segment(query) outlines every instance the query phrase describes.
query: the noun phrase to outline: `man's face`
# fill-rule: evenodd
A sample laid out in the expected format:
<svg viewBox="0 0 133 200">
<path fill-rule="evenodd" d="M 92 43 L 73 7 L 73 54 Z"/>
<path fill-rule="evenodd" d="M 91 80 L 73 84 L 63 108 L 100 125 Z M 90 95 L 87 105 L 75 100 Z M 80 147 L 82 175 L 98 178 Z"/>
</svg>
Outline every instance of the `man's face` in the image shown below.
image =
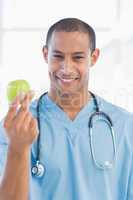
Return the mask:
<svg viewBox="0 0 133 200">
<path fill-rule="evenodd" d="M 51 90 L 58 92 L 63 95 L 64 94 L 72 94 L 78 92 L 84 91 L 84 89 L 88 88 L 89 67 L 91 66 L 91 55 L 89 45 L 89 41 L 88 34 L 80 32 L 54 32 L 52 35 L 48 49 L 45 48 L 43 52 L 44 54 L 45 59 L 48 64 L 49 73 L 51 86 Z"/>
</svg>

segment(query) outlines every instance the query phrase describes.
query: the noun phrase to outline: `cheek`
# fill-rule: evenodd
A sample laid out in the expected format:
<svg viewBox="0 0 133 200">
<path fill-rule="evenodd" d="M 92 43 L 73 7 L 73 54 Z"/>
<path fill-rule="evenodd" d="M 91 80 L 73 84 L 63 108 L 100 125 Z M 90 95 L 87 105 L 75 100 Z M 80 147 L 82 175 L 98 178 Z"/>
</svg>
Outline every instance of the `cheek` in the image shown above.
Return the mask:
<svg viewBox="0 0 133 200">
<path fill-rule="evenodd" d="M 48 68 L 49 72 L 53 72 L 57 71 L 60 67 L 59 61 L 58 63 L 55 61 L 51 59 L 52 60 L 49 60 L 48 64 Z"/>
<path fill-rule="evenodd" d="M 56 73 L 59 69 L 59 67 L 55 65 L 53 65 L 52 62 L 50 66 L 49 64 L 48 70 L 49 76 L 51 81 L 55 81 L 55 77 Z"/>
<path fill-rule="evenodd" d="M 88 78 L 89 72 L 89 67 L 87 66 L 82 68 L 81 69 L 80 67 L 79 72 L 81 76 L 81 79 L 85 79 Z"/>
<path fill-rule="evenodd" d="M 54 71 L 49 70 L 49 77 L 51 81 L 54 81 L 55 80 L 54 75 Z"/>
</svg>

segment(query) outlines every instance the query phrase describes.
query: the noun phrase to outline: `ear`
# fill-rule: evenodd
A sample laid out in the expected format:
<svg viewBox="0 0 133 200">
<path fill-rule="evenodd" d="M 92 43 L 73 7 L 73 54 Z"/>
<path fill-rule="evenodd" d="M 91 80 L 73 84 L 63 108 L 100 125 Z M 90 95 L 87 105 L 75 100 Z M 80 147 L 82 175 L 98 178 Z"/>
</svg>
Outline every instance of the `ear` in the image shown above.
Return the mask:
<svg viewBox="0 0 133 200">
<path fill-rule="evenodd" d="M 100 50 L 97 48 L 92 52 L 91 57 L 91 66 L 92 66 L 96 63 L 98 59 L 100 54 Z"/>
<path fill-rule="evenodd" d="M 45 46 L 43 46 L 42 51 L 45 62 L 48 63 L 48 48 L 45 44 Z"/>
</svg>

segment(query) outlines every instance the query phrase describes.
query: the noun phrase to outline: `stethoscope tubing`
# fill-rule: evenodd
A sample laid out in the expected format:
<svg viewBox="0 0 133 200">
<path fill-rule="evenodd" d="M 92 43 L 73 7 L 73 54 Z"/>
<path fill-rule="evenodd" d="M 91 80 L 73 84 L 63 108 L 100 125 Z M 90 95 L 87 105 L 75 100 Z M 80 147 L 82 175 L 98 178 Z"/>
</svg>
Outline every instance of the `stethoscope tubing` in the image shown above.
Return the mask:
<svg viewBox="0 0 133 200">
<path fill-rule="evenodd" d="M 90 118 L 89 119 L 88 124 L 90 143 L 90 149 L 92 157 L 93 162 L 98 169 L 106 170 L 107 169 L 112 169 L 112 168 L 114 165 L 116 158 L 116 150 L 115 135 L 112 121 L 110 117 L 105 113 L 99 110 L 98 102 L 95 96 L 92 92 L 90 92 L 91 96 L 92 96 L 95 108 L 95 112 L 91 114 Z M 110 129 L 111 133 L 112 140 L 113 146 L 114 155 L 112 160 L 110 161 L 106 161 L 103 163 L 99 163 L 96 158 L 94 151 L 93 140 L 93 120 L 96 116 L 100 116 L 104 117 L 104 118 Z M 40 114 L 40 104 L 42 99 L 47 93 L 46 91 L 45 93 L 41 95 L 38 101 L 37 106 L 37 119 L 39 132 L 37 140 L 37 151 L 35 165 L 33 165 L 31 169 L 32 173 L 32 175 L 38 178 L 41 178 L 46 172 L 45 166 L 41 163 L 40 152 L 40 143 L 41 131 Z"/>
<path fill-rule="evenodd" d="M 115 135 L 113 125 L 111 120 L 107 114 L 103 112 L 98 111 L 100 112 L 99 113 L 95 112 L 95 114 L 94 112 L 92 117 L 92 114 L 88 123 L 89 131 L 90 145 L 90 149 L 92 157 L 92 159 L 95 165 L 98 169 L 105 170 L 112 169 L 115 163 L 116 159 L 116 148 Z M 104 161 L 104 163 L 99 163 L 96 158 L 94 151 L 93 138 L 93 122 L 92 122 L 95 116 L 97 116 L 98 113 L 99 117 L 101 115 L 102 117 L 103 115 L 105 119 L 104 120 L 105 124 L 106 122 L 110 130 L 112 139 L 113 149 L 113 153 L 114 155 L 112 161 Z M 108 120 L 105 120 L 106 119 Z"/>
</svg>

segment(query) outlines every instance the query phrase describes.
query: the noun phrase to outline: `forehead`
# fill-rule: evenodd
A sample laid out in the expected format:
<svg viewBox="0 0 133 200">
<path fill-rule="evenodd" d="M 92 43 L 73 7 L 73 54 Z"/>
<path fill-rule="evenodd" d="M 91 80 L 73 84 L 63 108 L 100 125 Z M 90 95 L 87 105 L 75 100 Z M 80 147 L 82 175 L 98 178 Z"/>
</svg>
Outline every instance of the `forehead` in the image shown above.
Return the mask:
<svg viewBox="0 0 133 200">
<path fill-rule="evenodd" d="M 90 45 L 89 42 L 89 37 L 87 33 L 79 32 L 54 32 L 52 35 L 51 40 L 49 45 L 52 50 L 55 49 L 57 49 L 64 52 L 65 51 L 84 51 L 88 50 Z"/>
</svg>

